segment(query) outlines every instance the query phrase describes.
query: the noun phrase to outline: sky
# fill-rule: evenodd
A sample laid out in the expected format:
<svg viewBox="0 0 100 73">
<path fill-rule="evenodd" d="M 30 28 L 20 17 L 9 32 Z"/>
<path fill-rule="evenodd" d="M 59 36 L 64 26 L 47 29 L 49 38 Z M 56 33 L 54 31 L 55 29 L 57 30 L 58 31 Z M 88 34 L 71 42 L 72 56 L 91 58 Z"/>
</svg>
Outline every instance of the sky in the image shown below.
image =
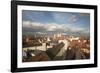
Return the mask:
<svg viewBox="0 0 100 73">
<path fill-rule="evenodd" d="M 42 34 L 53 33 L 57 33 L 72 34 L 77 34 L 75 35 L 79 34 L 84 34 L 82 35 L 87 34 L 89 35 L 90 31 L 90 14 L 88 13 L 83 13 L 67 12 L 62 12 L 46 11 L 41 11 L 27 10 L 23 10 L 22 13 L 22 23 L 23 33 L 27 34 L 28 33 L 34 34 L 35 33 Z"/>
</svg>

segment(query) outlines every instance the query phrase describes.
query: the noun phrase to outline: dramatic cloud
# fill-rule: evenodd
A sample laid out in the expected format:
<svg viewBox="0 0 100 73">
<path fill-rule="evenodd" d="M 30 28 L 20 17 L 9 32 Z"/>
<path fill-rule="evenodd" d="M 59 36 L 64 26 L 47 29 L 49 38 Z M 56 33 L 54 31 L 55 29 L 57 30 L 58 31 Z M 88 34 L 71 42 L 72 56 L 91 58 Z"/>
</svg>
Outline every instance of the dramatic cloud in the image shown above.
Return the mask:
<svg viewBox="0 0 100 73">
<path fill-rule="evenodd" d="M 49 32 L 56 33 L 60 32 L 65 34 L 70 33 L 68 34 L 73 33 L 78 33 L 76 32 L 82 33 L 89 33 L 89 30 L 90 29 L 79 27 L 73 26 L 70 24 L 64 24 L 50 23 L 46 23 L 44 24 L 36 22 L 27 21 L 23 21 L 23 32 L 26 33 L 24 32 L 33 33 L 31 32 L 35 33 L 34 32 L 38 34 L 45 34 Z M 87 32 L 87 31 L 88 31 L 88 32 Z"/>
<path fill-rule="evenodd" d="M 24 21 L 23 22 L 23 29 L 27 29 L 27 28 L 35 30 L 39 31 L 37 30 L 44 31 L 59 31 L 57 30 L 62 31 L 67 31 L 68 29 L 64 27 L 64 25 L 57 24 L 55 23 L 48 23 L 44 24 L 36 22 Z"/>
</svg>

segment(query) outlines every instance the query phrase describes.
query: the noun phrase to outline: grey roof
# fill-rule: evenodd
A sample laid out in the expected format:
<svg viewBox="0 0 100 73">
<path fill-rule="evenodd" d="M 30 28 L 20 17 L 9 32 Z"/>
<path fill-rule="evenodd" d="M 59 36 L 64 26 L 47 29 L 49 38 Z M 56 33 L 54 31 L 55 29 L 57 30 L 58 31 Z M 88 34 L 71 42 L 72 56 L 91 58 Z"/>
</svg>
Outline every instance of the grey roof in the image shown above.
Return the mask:
<svg viewBox="0 0 100 73">
<path fill-rule="evenodd" d="M 56 56 L 61 49 L 61 47 L 62 49 L 65 44 L 62 42 L 58 44 L 52 48 L 49 48 L 47 51 L 48 56 L 52 59 Z"/>
</svg>

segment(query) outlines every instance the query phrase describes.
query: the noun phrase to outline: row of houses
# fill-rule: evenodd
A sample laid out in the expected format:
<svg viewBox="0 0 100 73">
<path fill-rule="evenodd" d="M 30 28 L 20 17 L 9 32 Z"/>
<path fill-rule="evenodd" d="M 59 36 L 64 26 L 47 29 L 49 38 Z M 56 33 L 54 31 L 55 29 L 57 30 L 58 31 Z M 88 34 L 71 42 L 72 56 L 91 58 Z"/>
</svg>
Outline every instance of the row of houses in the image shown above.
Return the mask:
<svg viewBox="0 0 100 73">
<path fill-rule="evenodd" d="M 86 57 L 81 49 L 83 45 L 80 47 L 80 43 L 84 43 L 84 45 L 86 45 L 86 41 L 84 41 L 82 42 L 78 37 L 76 38 L 71 39 L 73 38 L 69 39 L 71 38 L 67 39 L 69 38 L 66 39 L 61 37 L 58 38 L 56 38 L 52 40 L 49 38 L 48 38 L 44 41 L 39 40 L 41 39 L 37 39 L 38 41 L 37 42 L 38 44 L 34 46 L 31 46 L 29 45 L 25 47 L 23 47 L 23 55 L 24 61 L 36 61 L 40 61 L 43 60 L 41 61 L 46 60 L 44 61 L 48 60 L 46 61 L 50 60 L 48 61 L 57 60 L 69 60 L 82 59 L 86 59 Z M 26 58 L 26 60 L 25 59 L 25 56 L 26 56 L 27 56 L 27 49 L 28 50 L 32 50 L 32 53 L 31 51 L 29 56 L 31 57 L 28 59 Z M 91 53 L 88 53 L 88 57 L 89 55 Z M 39 56 L 42 55 L 41 57 Z M 26 52 L 26 55 L 25 55 L 25 54 Z"/>
</svg>

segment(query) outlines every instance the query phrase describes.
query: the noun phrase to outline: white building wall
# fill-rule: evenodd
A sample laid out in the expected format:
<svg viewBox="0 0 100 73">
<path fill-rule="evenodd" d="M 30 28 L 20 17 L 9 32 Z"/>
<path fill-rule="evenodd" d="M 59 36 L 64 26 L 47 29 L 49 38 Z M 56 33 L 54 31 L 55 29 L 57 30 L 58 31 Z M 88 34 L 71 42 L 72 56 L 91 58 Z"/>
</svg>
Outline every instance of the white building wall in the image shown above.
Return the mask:
<svg viewBox="0 0 100 73">
<path fill-rule="evenodd" d="M 27 49 L 33 50 L 37 50 L 46 51 L 46 43 L 43 43 L 42 46 L 40 46 L 28 47 L 23 48 L 23 50 L 27 51 Z"/>
<path fill-rule="evenodd" d="M 59 40 L 59 43 L 63 42 L 65 45 L 64 46 L 64 50 L 67 50 L 67 48 L 69 45 L 70 44 L 68 40 L 64 39 L 65 40 Z"/>
</svg>

